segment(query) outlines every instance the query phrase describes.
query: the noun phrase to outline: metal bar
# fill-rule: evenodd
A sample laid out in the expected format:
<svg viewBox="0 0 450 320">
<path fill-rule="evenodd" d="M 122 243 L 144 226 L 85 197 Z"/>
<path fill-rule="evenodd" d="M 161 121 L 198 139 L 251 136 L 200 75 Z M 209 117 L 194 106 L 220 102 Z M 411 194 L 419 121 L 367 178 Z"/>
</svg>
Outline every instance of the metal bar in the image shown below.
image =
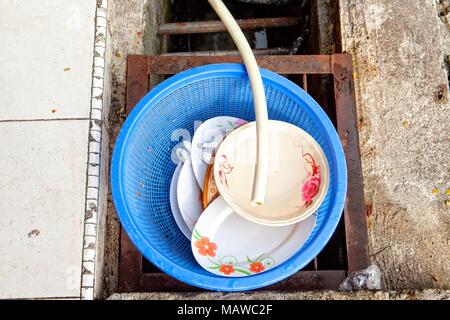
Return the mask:
<svg viewBox="0 0 450 320">
<path fill-rule="evenodd" d="M 256 57 L 259 66 L 281 74 L 300 74 L 304 73 L 327 74 L 331 73 L 330 59 L 330 55 L 288 55 L 272 56 L 268 55 Z M 239 56 L 234 57 L 228 56 L 148 56 L 148 74 L 175 74 L 194 67 L 207 64 L 224 63 L 243 63 Z"/>
<path fill-rule="evenodd" d="M 308 91 L 307 75 L 308 74 L 303 74 L 302 80 L 303 88 L 307 93 Z"/>
<path fill-rule="evenodd" d="M 159 25 L 158 34 L 183 34 L 202 33 L 225 32 L 227 31 L 222 21 L 197 21 L 193 22 L 187 22 L 167 23 Z M 237 22 L 242 30 L 249 30 L 267 28 L 288 27 L 298 25 L 301 19 L 297 17 L 279 17 L 277 18 L 242 19 L 238 19 Z"/>
<path fill-rule="evenodd" d="M 314 259 L 314 264 L 313 262 L 314 266 L 314 270 L 316 271 L 320 270 L 318 268 L 318 259 L 317 255 Z"/>
<path fill-rule="evenodd" d="M 360 270 L 366 268 L 370 263 L 368 250 L 367 227 L 364 198 L 363 184 L 357 124 L 356 105 L 355 101 L 351 55 L 345 54 L 333 54 L 331 57 L 331 62 L 334 79 L 334 87 L 337 127 L 346 157 L 348 177 L 347 197 L 344 210 L 345 229 L 348 261 L 348 269 L 350 272 Z"/>
<path fill-rule="evenodd" d="M 149 75 L 147 71 L 148 69 L 148 60 L 145 56 L 137 55 L 129 55 L 127 59 L 127 77 L 126 100 L 126 109 L 127 115 L 131 110 L 139 101 L 149 90 Z"/>
<path fill-rule="evenodd" d="M 346 276 L 346 272 L 343 270 L 327 270 L 325 271 L 302 271 L 295 274 L 283 281 L 273 285 L 258 290 L 294 291 L 292 290 L 337 290 Z M 141 276 L 139 291 L 144 292 L 199 292 L 204 290 L 183 283 L 163 273 L 146 273 Z"/>
<path fill-rule="evenodd" d="M 308 91 L 308 87 L 307 74 L 302 74 L 302 87 L 307 93 Z M 313 266 L 315 271 L 318 271 L 318 257 L 316 256 L 313 261 Z"/>
<path fill-rule="evenodd" d="M 140 280 L 142 272 L 142 261 L 143 257 L 137 250 L 126 234 L 123 228 L 121 228 L 120 238 L 119 261 L 119 292 L 123 293 L 128 292 L 135 292 L 140 286 Z"/>
<path fill-rule="evenodd" d="M 164 53 L 159 56 L 240 56 L 239 51 L 235 50 L 219 50 L 217 51 L 205 51 L 183 52 L 178 52 Z M 289 53 L 290 49 L 288 48 L 262 48 L 258 49 L 254 49 L 252 50 L 255 55 L 285 55 Z"/>
<path fill-rule="evenodd" d="M 163 273 L 145 273 L 141 274 L 139 290 L 141 292 L 198 292 L 205 291 L 200 288 L 189 285 L 183 282 L 177 280 Z"/>
</svg>

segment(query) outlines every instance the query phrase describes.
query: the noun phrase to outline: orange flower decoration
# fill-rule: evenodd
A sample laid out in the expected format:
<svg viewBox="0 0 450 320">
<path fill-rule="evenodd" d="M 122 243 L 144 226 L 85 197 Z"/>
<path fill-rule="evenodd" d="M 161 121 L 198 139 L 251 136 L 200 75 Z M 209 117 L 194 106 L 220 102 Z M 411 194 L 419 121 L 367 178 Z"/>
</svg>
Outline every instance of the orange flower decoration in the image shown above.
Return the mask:
<svg viewBox="0 0 450 320">
<path fill-rule="evenodd" d="M 216 255 L 215 250 L 217 249 L 217 245 L 213 242 L 210 242 L 209 238 L 207 237 L 202 237 L 202 238 L 196 241 L 195 243 L 195 247 L 198 248 L 198 253 L 203 256 L 208 256 L 213 257 Z"/>
<path fill-rule="evenodd" d="M 254 262 L 250 264 L 250 271 L 255 273 L 259 273 L 265 270 L 265 266 L 260 262 Z"/>
<path fill-rule="evenodd" d="M 233 273 L 234 273 L 235 270 L 234 269 L 233 265 L 221 265 L 219 271 L 225 274 L 225 275 L 229 275 Z"/>
</svg>

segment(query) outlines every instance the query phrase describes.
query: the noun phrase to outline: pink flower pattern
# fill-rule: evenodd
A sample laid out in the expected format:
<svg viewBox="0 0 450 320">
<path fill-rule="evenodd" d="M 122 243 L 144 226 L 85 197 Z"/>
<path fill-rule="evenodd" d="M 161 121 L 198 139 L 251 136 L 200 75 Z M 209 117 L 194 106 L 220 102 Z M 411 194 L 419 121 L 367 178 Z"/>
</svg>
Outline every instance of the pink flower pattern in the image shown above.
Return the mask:
<svg viewBox="0 0 450 320">
<path fill-rule="evenodd" d="M 321 180 L 320 168 L 314 158 L 310 153 L 304 153 L 302 145 L 302 156 L 307 163 L 305 169 L 307 171 L 307 175 L 303 182 L 302 189 L 301 187 L 301 192 L 304 203 L 303 207 L 306 208 L 310 206 L 313 202 L 313 198 L 316 196 L 319 191 Z"/>
<path fill-rule="evenodd" d="M 234 167 L 230 165 L 227 157 L 225 156 L 227 155 L 221 155 L 220 159 L 218 160 L 219 162 L 219 167 L 220 169 L 218 170 L 220 182 L 225 186 L 228 188 L 229 188 L 228 181 L 226 175 L 230 173 L 234 168 Z"/>
</svg>

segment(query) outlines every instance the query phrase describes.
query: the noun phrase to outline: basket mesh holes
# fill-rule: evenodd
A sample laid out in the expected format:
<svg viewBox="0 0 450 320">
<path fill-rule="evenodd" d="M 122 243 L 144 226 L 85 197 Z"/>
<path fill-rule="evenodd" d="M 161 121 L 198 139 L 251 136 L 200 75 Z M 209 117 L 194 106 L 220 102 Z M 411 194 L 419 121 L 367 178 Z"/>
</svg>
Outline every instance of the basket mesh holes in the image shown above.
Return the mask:
<svg viewBox="0 0 450 320">
<path fill-rule="evenodd" d="M 170 182 L 176 166 L 171 159 L 172 148 L 181 140 L 172 141 L 172 133 L 177 129 L 186 129 L 191 140 L 194 132 L 194 121 L 204 121 L 213 117 L 225 115 L 242 118 L 252 122 L 255 118 L 251 87 L 247 79 L 235 77 L 196 81 L 171 93 L 149 109 L 144 119 L 140 122 L 134 135 L 130 141 L 124 156 L 124 185 L 126 201 L 130 213 L 144 236 L 160 253 L 179 265 L 202 274 L 209 274 L 196 263 L 192 255 L 189 242 L 177 227 L 171 212 L 169 198 Z M 330 186 L 333 186 L 335 169 L 330 157 L 331 152 L 329 144 L 307 111 L 308 107 L 299 105 L 286 94 L 266 84 L 265 88 L 269 115 L 271 119 L 281 120 L 295 124 L 311 134 L 321 145 L 330 163 L 331 177 Z M 328 207 L 334 200 L 330 191 L 319 211 L 317 225 L 304 248 L 309 243 L 320 228 L 325 216 L 320 212 L 326 212 Z"/>
</svg>

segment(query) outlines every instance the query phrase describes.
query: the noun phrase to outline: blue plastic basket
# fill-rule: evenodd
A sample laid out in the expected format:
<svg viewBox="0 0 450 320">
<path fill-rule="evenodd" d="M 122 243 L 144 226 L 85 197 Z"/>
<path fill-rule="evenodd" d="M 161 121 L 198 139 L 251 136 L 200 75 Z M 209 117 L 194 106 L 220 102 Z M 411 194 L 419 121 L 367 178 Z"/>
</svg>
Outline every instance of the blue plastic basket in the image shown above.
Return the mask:
<svg viewBox="0 0 450 320">
<path fill-rule="evenodd" d="M 251 121 L 255 119 L 252 93 L 245 67 L 239 64 L 216 64 L 194 68 L 178 74 L 163 82 L 144 97 L 131 112 L 123 126 L 116 142 L 111 168 L 111 182 L 113 199 L 121 222 L 130 239 L 144 256 L 162 271 L 179 280 L 198 287 L 222 291 L 237 291 L 254 289 L 273 284 L 297 272 L 311 261 L 324 247 L 332 235 L 342 214 L 347 184 L 345 156 L 334 126 L 319 105 L 302 89 L 287 79 L 270 71 L 261 69 L 266 94 L 269 118 L 294 124 L 311 134 L 322 147 L 329 163 L 331 180 L 328 193 L 318 212 L 317 224 L 306 243 L 291 259 L 272 269 L 260 274 L 242 278 L 221 277 L 208 272 L 199 266 L 192 255 L 190 243 L 177 227 L 171 212 L 169 198 L 169 189 L 172 175 L 176 167 L 171 158 L 172 149 L 180 141 L 172 141 L 172 134 L 175 129 L 183 128 L 188 129 L 192 138 L 194 131 L 194 121 L 204 121 L 213 117 L 227 115 Z"/>
</svg>

